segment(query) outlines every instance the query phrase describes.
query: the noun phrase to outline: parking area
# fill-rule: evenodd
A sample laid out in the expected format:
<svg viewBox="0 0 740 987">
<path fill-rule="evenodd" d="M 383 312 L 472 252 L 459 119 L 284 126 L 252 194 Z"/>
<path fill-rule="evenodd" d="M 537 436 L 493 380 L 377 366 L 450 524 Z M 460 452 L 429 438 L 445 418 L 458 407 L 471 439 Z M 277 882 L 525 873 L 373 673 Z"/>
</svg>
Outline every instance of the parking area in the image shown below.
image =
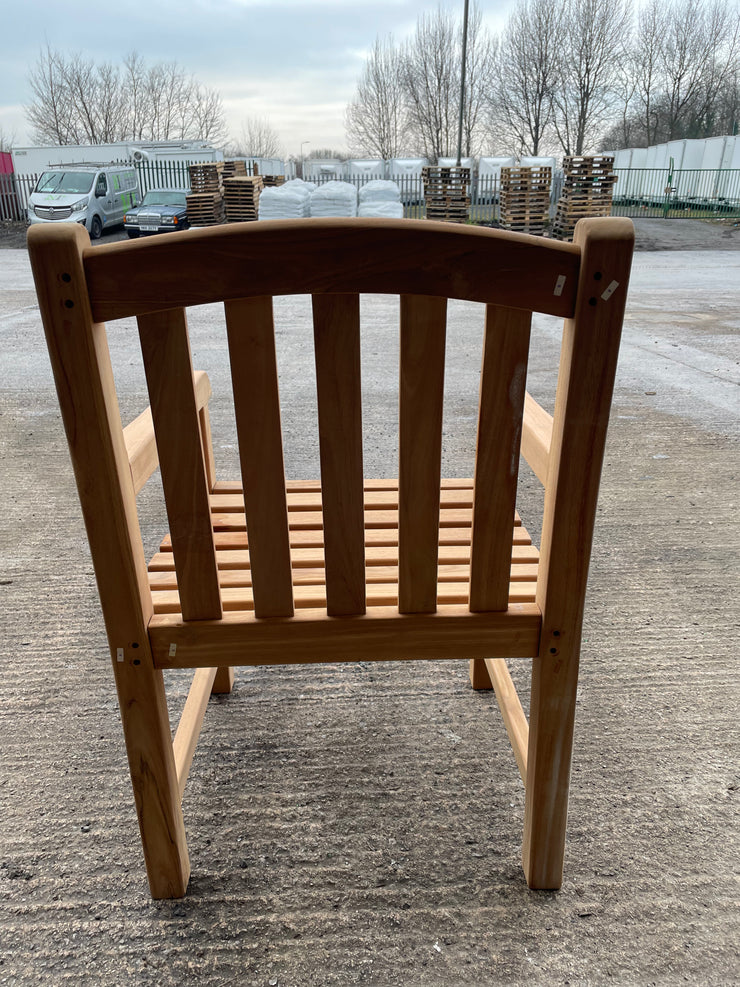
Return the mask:
<svg viewBox="0 0 740 987">
<path fill-rule="evenodd" d="M 305 666 L 239 669 L 233 695 L 212 701 L 183 803 L 195 879 L 181 902 L 150 902 L 145 881 L 102 622 L 25 249 L 0 249 L 0 497 L 0 592 L 3 606 L 0 653 L 0 984 L 212 985 L 458 987 L 493 984 L 736 984 L 739 741 L 737 667 L 740 435 L 740 230 L 657 220 L 640 222 L 603 479 L 587 608 L 564 888 L 557 894 L 528 892 L 519 867 L 523 792 L 494 699 L 469 690 L 466 663 Z M 395 303 L 378 296 L 363 309 L 363 398 L 373 430 L 364 443 L 367 471 L 379 475 L 393 468 L 396 392 L 386 328 L 397 316 Z M 446 475 L 460 475 L 471 457 L 482 312 L 474 305 L 451 307 L 443 465 Z M 282 299 L 276 310 L 278 357 L 288 397 L 283 411 L 288 475 L 310 467 L 316 427 L 311 387 L 298 369 L 310 346 L 303 324 L 307 299 Z M 218 474 L 237 475 L 236 432 L 228 398 L 225 334 L 215 305 L 191 315 L 194 362 L 214 383 L 211 411 Z M 132 419 L 147 402 L 135 327 L 124 323 L 109 332 L 123 419 Z M 528 387 L 551 410 L 559 339 L 555 321 L 538 319 Z M 536 532 L 540 507 L 532 476 L 521 476 L 523 521 Z M 156 544 L 161 506 L 154 495 L 142 502 L 148 547 Z M 173 717 L 185 696 L 185 681 L 174 676 Z"/>
</svg>

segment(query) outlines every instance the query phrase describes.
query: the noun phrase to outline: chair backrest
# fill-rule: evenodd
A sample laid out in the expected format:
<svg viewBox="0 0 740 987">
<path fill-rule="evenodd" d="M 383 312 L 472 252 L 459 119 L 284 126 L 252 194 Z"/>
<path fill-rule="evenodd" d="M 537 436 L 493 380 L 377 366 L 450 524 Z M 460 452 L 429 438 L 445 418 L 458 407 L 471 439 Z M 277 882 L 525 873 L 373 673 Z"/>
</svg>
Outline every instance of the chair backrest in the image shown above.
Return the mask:
<svg viewBox="0 0 740 987">
<path fill-rule="evenodd" d="M 209 501 L 214 472 L 203 451 L 203 383 L 193 373 L 185 309 L 190 306 L 223 301 L 232 378 L 256 617 L 289 617 L 294 609 L 288 522 L 271 296 L 311 293 L 313 308 L 328 615 L 359 615 L 366 610 L 364 535 L 359 296 L 363 293 L 400 294 L 400 417 L 398 495 L 398 610 L 403 613 L 430 613 L 436 610 L 443 389 L 447 298 L 483 302 L 487 307 L 480 391 L 468 605 L 471 611 L 506 610 L 510 577 L 511 541 L 520 448 L 546 487 L 537 601 L 543 613 L 551 612 L 561 634 L 579 630 L 604 444 L 629 273 L 633 234 L 629 220 L 582 221 L 573 245 L 504 232 L 419 221 L 363 220 L 308 220 L 241 224 L 91 248 L 83 230 L 73 225 L 30 229 L 29 250 L 109 631 L 134 619 L 144 629 L 152 611 L 135 505 L 136 484 L 123 438 L 103 322 L 137 316 L 184 620 L 215 619 L 223 614 Z M 532 311 L 566 318 L 554 420 L 524 395 Z M 448 506 L 472 494 L 449 492 Z"/>
</svg>

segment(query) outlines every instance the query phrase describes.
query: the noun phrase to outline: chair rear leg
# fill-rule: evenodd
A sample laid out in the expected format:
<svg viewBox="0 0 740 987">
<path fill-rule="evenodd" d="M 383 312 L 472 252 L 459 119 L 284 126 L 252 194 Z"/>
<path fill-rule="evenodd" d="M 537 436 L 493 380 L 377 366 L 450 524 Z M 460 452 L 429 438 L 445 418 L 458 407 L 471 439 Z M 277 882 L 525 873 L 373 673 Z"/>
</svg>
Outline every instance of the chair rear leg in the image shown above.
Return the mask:
<svg viewBox="0 0 740 987">
<path fill-rule="evenodd" d="M 211 694 L 227 694 L 232 691 L 234 680 L 234 671 L 232 667 L 228 666 L 218 668 L 216 674 L 211 690 Z"/>
<path fill-rule="evenodd" d="M 469 674 L 471 685 L 474 690 L 492 690 L 493 686 L 485 664 L 485 659 L 480 658 L 478 659 L 470 659 L 469 664 Z"/>
<path fill-rule="evenodd" d="M 530 708 L 523 851 L 523 866 L 528 885 L 534 889 L 558 889 L 562 883 L 569 787 L 579 655 L 577 646 L 569 654 L 567 648 L 560 646 L 556 655 L 536 658 L 533 662 Z"/>
<path fill-rule="evenodd" d="M 124 734 L 151 896 L 156 899 L 183 897 L 186 893 L 190 872 L 190 866 L 177 780 L 162 671 L 153 667 L 151 657 L 143 647 L 138 653 L 134 663 L 114 664 Z"/>
</svg>

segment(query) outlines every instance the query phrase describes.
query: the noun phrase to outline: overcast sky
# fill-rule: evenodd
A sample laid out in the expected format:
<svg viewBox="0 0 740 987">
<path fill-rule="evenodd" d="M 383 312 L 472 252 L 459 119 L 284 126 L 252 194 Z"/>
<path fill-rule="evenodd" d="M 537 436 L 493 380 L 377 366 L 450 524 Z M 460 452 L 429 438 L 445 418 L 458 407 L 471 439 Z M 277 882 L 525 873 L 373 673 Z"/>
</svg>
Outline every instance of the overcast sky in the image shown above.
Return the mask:
<svg viewBox="0 0 740 987">
<path fill-rule="evenodd" d="M 354 91 L 364 59 L 376 36 L 392 33 L 397 40 L 412 34 L 419 14 L 436 9 L 436 2 L 417 0 L 159 0 L 128 0 L 114 4 L 68 0 L 51 6 L 47 0 L 2 1 L 3 38 L 0 61 L 0 130 L 20 146 L 31 143 L 23 109 L 30 99 L 27 77 L 45 43 L 67 53 L 81 52 L 95 60 L 119 62 L 134 49 L 149 62 L 177 60 L 190 74 L 220 92 L 231 134 L 238 135 L 244 116 L 266 117 L 277 132 L 287 154 L 298 153 L 302 141 L 311 141 L 310 147 L 345 147 L 344 110 Z M 478 0 L 486 22 L 498 30 L 515 0 Z M 463 0 L 444 5 L 462 16 Z"/>
</svg>

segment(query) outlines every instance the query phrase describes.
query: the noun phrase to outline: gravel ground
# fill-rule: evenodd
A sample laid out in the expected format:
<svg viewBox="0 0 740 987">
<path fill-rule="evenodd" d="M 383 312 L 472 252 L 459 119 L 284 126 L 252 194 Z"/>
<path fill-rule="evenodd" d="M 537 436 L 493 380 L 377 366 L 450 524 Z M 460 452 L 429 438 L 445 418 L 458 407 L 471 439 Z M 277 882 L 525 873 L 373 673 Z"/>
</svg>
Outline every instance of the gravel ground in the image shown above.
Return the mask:
<svg viewBox="0 0 740 987">
<path fill-rule="evenodd" d="M 239 669 L 233 695 L 212 700 L 183 803 L 194 874 L 185 900 L 154 903 L 148 897 L 99 605 L 24 249 L 9 249 L 0 257 L 0 494 L 4 508 L 0 518 L 0 819 L 0 986 L 175 987 L 186 984 L 286 987 L 462 987 L 484 985 L 731 985 L 740 983 L 737 953 L 740 849 L 737 638 L 740 328 L 738 231 L 731 231 L 728 249 L 658 250 L 635 259 L 605 466 L 585 626 L 565 882 L 559 894 L 529 892 L 519 866 L 524 793 L 492 695 L 471 693 L 465 662 Z M 453 306 L 443 471 L 457 476 L 469 469 L 481 319 L 472 306 Z M 313 409 L 309 387 L 297 366 L 307 350 L 299 326 L 309 307 L 300 299 L 280 303 L 277 316 L 289 474 L 312 469 Z M 381 331 L 392 310 L 377 298 L 367 306 L 363 375 L 370 426 L 364 449 L 369 474 L 394 459 L 389 353 Z M 236 476 L 235 434 L 214 306 L 191 318 L 194 360 L 213 380 L 212 418 L 220 476 Z M 145 389 L 131 325 L 109 332 L 124 421 L 141 411 Z M 535 396 L 550 408 L 558 336 L 551 320 L 538 320 L 528 384 Z M 139 498 L 146 548 L 152 550 L 162 529 L 161 506 L 154 490 Z M 534 534 L 541 506 L 536 481 L 523 473 L 520 510 Z M 665 231 L 688 229 L 682 221 L 639 221 L 641 240 Z M 186 681 L 171 676 L 173 719 L 183 703 Z M 515 664 L 514 677 L 524 685 L 526 668 Z"/>
</svg>

